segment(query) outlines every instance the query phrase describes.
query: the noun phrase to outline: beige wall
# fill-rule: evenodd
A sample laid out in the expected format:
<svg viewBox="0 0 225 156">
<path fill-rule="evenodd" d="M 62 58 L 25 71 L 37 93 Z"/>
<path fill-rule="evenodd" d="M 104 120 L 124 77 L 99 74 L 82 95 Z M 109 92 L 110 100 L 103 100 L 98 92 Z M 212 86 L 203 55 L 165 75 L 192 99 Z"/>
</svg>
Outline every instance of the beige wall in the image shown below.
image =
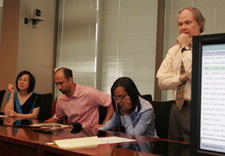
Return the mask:
<svg viewBox="0 0 225 156">
<path fill-rule="evenodd" d="M 17 68 L 18 72 L 25 69 L 31 71 L 35 76 L 37 80 L 36 91 L 43 93 L 44 92 L 51 92 L 53 84 L 52 80 L 54 56 L 55 29 L 56 29 L 55 24 L 56 4 L 56 0 L 22 0 L 20 14 L 20 28 L 19 33 L 20 31 L 19 40 L 19 54 L 17 60 L 18 61 Z M 24 17 L 32 17 L 34 9 L 40 9 L 42 14 L 43 21 L 37 24 L 36 28 L 33 28 L 31 23 L 27 24 L 24 24 Z"/>
<path fill-rule="evenodd" d="M 0 89 L 6 89 L 9 82 L 13 82 L 15 78 L 17 70 L 17 60 L 18 50 L 19 30 L 19 16 L 20 4 L 20 0 L 16 1 L 12 0 L 6 0 L 4 4 L 5 6 L 3 10 L 2 32 L 2 41 L 0 47 L 0 75 L 1 79 L 0 84 Z M 3 106 L 5 102 L 6 101 L 3 101 Z"/>
<path fill-rule="evenodd" d="M 0 75 L 1 79 L 0 84 L 0 89 L 7 89 L 7 83 L 14 83 L 16 76 L 20 71 L 25 70 L 29 70 L 35 75 L 36 79 L 36 86 L 35 91 L 41 93 L 52 92 L 53 88 L 53 80 L 52 82 L 55 55 L 54 53 L 55 35 L 56 23 L 55 25 L 56 9 L 57 0 L 6 0 L 4 4 L 3 12 L 2 35 L 2 44 L 0 50 Z M 28 25 L 24 24 L 24 17 L 32 17 L 33 13 L 33 9 L 37 9 L 36 8 L 40 9 L 42 13 L 42 17 L 44 21 L 39 23 L 36 28 L 33 28 L 31 23 L 27 24 Z"/>
<path fill-rule="evenodd" d="M 2 9 L 4 8 L 2 6 L 0 6 L 0 42 L 1 42 L 1 29 L 2 29 Z M 0 4 L 1 5 L 1 4 Z"/>
</svg>

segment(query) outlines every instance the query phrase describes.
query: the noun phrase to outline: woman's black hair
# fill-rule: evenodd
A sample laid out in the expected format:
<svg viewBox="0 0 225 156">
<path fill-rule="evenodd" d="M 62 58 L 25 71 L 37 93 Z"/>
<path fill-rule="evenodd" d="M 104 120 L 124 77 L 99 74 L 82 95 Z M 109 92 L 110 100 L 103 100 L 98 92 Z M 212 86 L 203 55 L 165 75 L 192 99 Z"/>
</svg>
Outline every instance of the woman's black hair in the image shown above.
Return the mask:
<svg viewBox="0 0 225 156">
<path fill-rule="evenodd" d="M 35 78 L 32 74 L 31 72 L 27 71 L 22 71 L 17 75 L 16 82 L 16 87 L 19 92 L 20 90 L 18 87 L 18 81 L 20 77 L 26 74 L 29 75 L 29 86 L 27 92 L 28 93 L 32 92 L 34 90 L 35 86 Z"/>
<path fill-rule="evenodd" d="M 116 104 L 116 103 L 113 97 L 115 96 L 114 93 L 115 89 L 118 87 L 123 87 L 128 94 L 128 95 L 130 98 L 132 102 L 131 112 L 132 110 L 133 112 L 136 108 L 137 106 L 139 112 L 141 108 L 140 99 L 139 101 L 139 96 L 141 96 L 140 93 L 137 88 L 134 82 L 128 77 L 121 77 L 117 79 L 113 84 L 111 88 L 112 103 L 114 108 L 114 111 L 115 109 L 117 113 L 121 114 L 120 110 L 120 106 Z"/>
</svg>

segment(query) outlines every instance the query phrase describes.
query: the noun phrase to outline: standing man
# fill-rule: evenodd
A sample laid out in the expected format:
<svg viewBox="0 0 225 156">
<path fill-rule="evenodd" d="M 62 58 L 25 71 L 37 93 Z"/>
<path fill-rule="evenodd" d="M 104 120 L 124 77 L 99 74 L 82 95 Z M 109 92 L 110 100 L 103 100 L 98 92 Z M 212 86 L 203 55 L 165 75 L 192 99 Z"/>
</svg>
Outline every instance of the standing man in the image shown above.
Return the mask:
<svg viewBox="0 0 225 156">
<path fill-rule="evenodd" d="M 113 109 L 111 105 L 111 96 L 108 94 L 100 91 L 94 88 L 88 86 L 84 86 L 76 83 L 73 80 L 72 70 L 62 67 L 57 70 L 54 77 L 56 86 L 62 94 L 59 96 L 56 105 L 56 110 L 54 116 L 47 120 L 46 122 L 58 122 L 67 119 L 68 123 L 72 123 L 79 122 L 84 127 L 93 127 L 97 124 L 99 123 L 99 112 L 98 107 L 101 106 L 108 107 L 108 113 L 106 117 L 106 121 L 110 119 L 113 113 Z"/>
<path fill-rule="evenodd" d="M 191 100 L 192 66 L 192 37 L 198 35 L 204 31 L 205 19 L 201 13 L 197 8 L 189 7 L 191 8 L 185 8 L 180 11 L 177 20 L 177 24 L 179 31 L 179 35 L 176 40 L 177 44 L 170 48 L 157 73 L 158 82 L 160 89 L 173 90 L 174 94 L 174 99 L 176 99 L 176 103 L 173 104 L 171 110 L 169 129 L 169 139 L 179 140 L 184 141 L 190 142 L 190 129 L 191 107 Z"/>
</svg>

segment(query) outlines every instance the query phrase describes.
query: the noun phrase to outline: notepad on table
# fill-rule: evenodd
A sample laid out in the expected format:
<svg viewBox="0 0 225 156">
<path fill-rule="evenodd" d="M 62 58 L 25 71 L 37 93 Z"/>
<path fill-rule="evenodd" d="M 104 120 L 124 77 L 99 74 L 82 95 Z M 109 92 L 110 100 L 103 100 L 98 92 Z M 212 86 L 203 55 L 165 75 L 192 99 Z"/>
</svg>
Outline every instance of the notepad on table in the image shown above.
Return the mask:
<svg viewBox="0 0 225 156">
<path fill-rule="evenodd" d="M 100 139 L 96 136 L 92 136 L 94 137 L 90 137 L 76 138 L 68 139 L 56 140 L 54 141 L 56 145 L 62 148 L 83 148 L 88 147 L 86 148 L 91 147 L 98 147 L 96 146 L 102 143 Z"/>
<path fill-rule="evenodd" d="M 71 126 L 63 124 L 57 123 L 35 123 L 29 126 L 33 127 L 46 128 L 66 128 Z"/>
</svg>

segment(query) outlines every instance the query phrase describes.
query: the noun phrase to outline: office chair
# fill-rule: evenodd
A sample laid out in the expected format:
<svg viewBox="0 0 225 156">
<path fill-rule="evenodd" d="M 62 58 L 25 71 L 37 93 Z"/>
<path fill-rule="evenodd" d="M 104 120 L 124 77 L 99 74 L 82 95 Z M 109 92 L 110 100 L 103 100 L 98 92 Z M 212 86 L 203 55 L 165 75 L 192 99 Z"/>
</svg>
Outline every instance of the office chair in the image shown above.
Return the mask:
<svg viewBox="0 0 225 156">
<path fill-rule="evenodd" d="M 107 107 L 100 106 L 98 107 L 99 111 L 99 124 L 103 124 L 103 120 L 104 121 L 107 114 Z"/>
<path fill-rule="evenodd" d="M 53 98 L 53 94 L 51 93 L 48 93 L 44 94 L 40 94 L 40 110 L 38 118 L 38 120 L 43 120 L 41 121 L 49 119 L 52 115 L 52 108 Z"/>
<path fill-rule="evenodd" d="M 152 95 L 150 94 L 144 94 L 146 95 L 142 95 L 142 97 L 151 103 L 152 101 Z"/>
<path fill-rule="evenodd" d="M 152 101 L 151 103 L 154 109 L 155 115 L 155 126 L 157 133 L 157 135 L 161 138 L 168 138 L 169 123 L 170 113 L 171 108 L 172 104 L 176 101 L 171 100 L 169 101 Z"/>
<path fill-rule="evenodd" d="M 2 103 L 6 90 L 0 90 L 0 109 L 1 111 L 1 107 Z"/>
</svg>

